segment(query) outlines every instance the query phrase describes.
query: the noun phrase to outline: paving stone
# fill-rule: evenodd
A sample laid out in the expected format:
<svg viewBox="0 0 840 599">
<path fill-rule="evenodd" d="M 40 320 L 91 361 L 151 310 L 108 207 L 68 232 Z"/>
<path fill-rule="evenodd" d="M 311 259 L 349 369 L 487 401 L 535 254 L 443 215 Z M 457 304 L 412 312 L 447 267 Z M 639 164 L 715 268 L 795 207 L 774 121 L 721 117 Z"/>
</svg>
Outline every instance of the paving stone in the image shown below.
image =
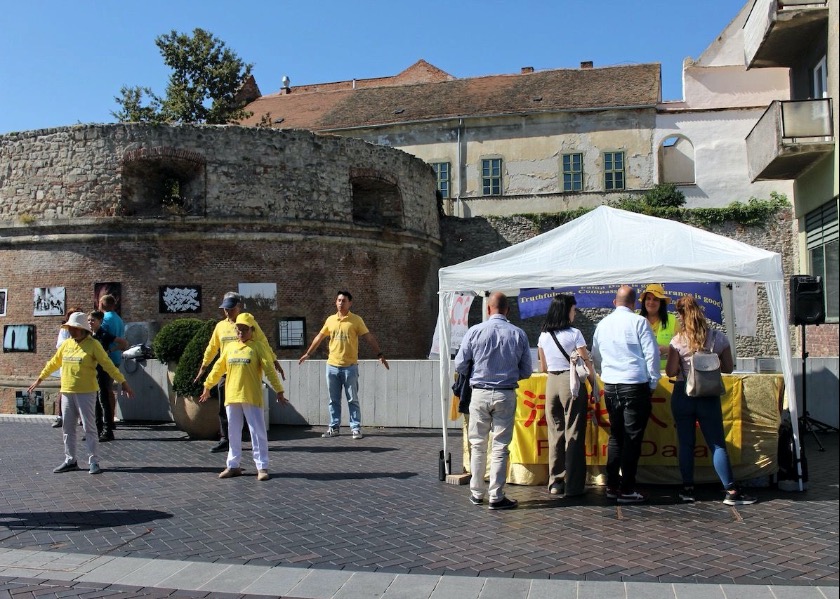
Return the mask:
<svg viewBox="0 0 840 599">
<path fill-rule="evenodd" d="M 172 574 L 165 564 L 186 560 L 215 569 L 241 564 L 272 569 L 249 583 L 249 593 L 286 594 L 312 573 L 321 578 L 332 572 L 372 571 L 387 575 L 426 574 L 442 582 L 455 574 L 510 583 L 531 580 L 531 592 L 538 592 L 537 578 L 597 585 L 650 582 L 695 585 L 701 582 L 777 589 L 783 594 L 789 585 L 836 590 L 838 582 L 838 435 L 820 435 L 827 452 L 809 451 L 810 484 L 805 493 L 787 493 L 771 489 L 753 489 L 760 502 L 734 511 L 721 504 L 716 486 L 701 487 L 700 502 L 691 506 L 674 504 L 672 487 L 651 487 L 653 502 L 619 510 L 595 489 L 579 502 L 560 505 L 546 500 L 544 488 L 508 485 L 507 493 L 522 502 L 522 509 L 501 513 L 478 510 L 466 501 L 465 489 L 436 480 L 440 431 L 382 429 L 364 446 L 321 440 L 317 432 L 304 427 L 273 427 L 269 435 L 273 477 L 258 486 L 251 476 L 221 482 L 217 477 L 225 458 L 208 452 L 209 442 L 188 441 L 170 425 L 122 424 L 118 441 L 101 446 L 106 471 L 100 477 L 53 476 L 49 471 L 61 457 L 60 441 L 48 423 L 11 423 L 0 417 L 0 433 L 4 440 L 4 483 L 0 491 L 0 531 L 9 531 L 0 538 L 0 574 L 24 579 L 65 572 L 97 573 L 126 558 L 156 561 L 161 568 L 140 568 L 117 582 L 150 588 Z M 283 569 L 277 580 L 292 587 L 262 585 L 278 567 Z M 457 447 L 461 432 L 448 438 Z M 69 589 L 72 581 L 55 580 Z"/>
</svg>

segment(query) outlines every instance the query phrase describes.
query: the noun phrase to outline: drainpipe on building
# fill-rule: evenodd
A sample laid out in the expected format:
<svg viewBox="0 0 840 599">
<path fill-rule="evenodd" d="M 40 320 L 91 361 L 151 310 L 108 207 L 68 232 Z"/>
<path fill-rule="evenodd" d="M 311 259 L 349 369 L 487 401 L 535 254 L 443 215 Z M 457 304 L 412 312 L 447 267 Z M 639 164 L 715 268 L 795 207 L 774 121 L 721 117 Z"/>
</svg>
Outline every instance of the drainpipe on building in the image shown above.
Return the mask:
<svg viewBox="0 0 840 599">
<path fill-rule="evenodd" d="M 458 191 L 456 199 L 456 210 L 457 216 L 464 218 L 463 209 L 463 205 L 461 199 L 463 177 L 462 176 L 462 163 L 461 140 L 461 134 L 463 127 L 463 119 L 459 119 L 457 133 L 457 162 L 458 184 Z"/>
</svg>

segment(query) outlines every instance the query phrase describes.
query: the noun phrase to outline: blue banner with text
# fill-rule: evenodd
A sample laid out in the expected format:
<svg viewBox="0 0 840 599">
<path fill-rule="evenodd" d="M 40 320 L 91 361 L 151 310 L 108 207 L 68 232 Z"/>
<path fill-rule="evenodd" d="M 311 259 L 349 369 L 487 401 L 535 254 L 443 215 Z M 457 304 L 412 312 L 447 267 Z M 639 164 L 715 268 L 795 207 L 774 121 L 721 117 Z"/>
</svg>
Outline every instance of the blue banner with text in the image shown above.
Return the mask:
<svg viewBox="0 0 840 599">
<path fill-rule="evenodd" d="M 555 294 L 571 294 L 575 296 L 577 309 L 598 308 L 613 308 L 613 300 L 620 285 L 592 285 L 588 286 L 575 286 L 546 289 L 522 288 L 518 297 L 518 304 L 521 319 L 545 315 Z M 673 312 L 673 304 L 682 296 L 693 295 L 708 319 L 722 325 L 722 303 L 720 283 L 663 283 L 664 291 L 671 299 L 668 305 L 668 311 Z M 633 285 L 637 291 L 637 297 L 641 295 L 647 285 Z"/>
</svg>

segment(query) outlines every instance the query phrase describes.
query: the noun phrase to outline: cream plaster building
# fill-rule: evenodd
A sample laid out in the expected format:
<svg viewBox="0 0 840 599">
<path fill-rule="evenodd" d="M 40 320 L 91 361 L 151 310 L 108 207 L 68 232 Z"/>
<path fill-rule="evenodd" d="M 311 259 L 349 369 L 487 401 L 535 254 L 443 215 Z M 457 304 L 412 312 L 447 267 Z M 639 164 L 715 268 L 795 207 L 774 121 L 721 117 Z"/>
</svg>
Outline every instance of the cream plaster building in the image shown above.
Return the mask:
<svg viewBox="0 0 840 599">
<path fill-rule="evenodd" d="M 749 0 L 698 59 L 686 58 L 683 67 L 683 100 L 662 102 L 659 64 L 598 67 L 583 61 L 579 69 L 536 70 L 526 66 L 517 74 L 458 79 L 421 60 L 396 76 L 292 87 L 286 77 L 282 90 L 262 97 L 254 81 L 248 88 L 252 116 L 244 124 L 281 128 L 305 128 L 319 133 L 354 137 L 403 150 L 424 160 L 435 170 L 445 213 L 463 217 L 555 212 L 580 207 L 593 207 L 628 194 L 641 193 L 660 183 L 675 183 L 686 197 L 688 207 L 720 207 L 780 193 L 793 202 L 799 235 L 797 272 L 824 276 L 828 323 L 838 322 L 838 283 L 837 216 L 838 210 L 837 115 L 833 103 L 838 91 L 838 0 Z"/>
<path fill-rule="evenodd" d="M 395 147 L 419 157 L 434 167 L 447 213 L 463 217 L 559 211 L 583 206 L 592 207 L 619 196 L 648 189 L 656 183 L 652 146 L 660 88 L 660 66 L 656 64 L 596 68 L 590 63 L 581 63 L 581 68 L 538 71 L 525 66 L 518 74 L 458 79 L 421 60 L 397 76 L 286 88 L 275 94 L 259 97 L 246 107 L 254 115 L 244 123 L 283 128 L 304 128 L 327 134 L 358 137 L 373 143 Z"/>
</svg>

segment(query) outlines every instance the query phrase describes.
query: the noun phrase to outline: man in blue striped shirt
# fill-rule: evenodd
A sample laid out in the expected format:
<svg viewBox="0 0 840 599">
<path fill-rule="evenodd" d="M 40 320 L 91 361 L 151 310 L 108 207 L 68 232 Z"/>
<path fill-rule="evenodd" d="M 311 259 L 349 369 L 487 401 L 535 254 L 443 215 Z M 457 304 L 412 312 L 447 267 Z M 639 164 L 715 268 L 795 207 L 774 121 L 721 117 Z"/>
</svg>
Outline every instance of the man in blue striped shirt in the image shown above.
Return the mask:
<svg viewBox="0 0 840 599">
<path fill-rule="evenodd" d="M 470 381 L 472 392 L 469 416 L 468 435 L 471 448 L 471 465 L 470 498 L 473 505 L 483 505 L 484 479 L 487 461 L 488 437 L 492 431 L 492 439 L 489 488 L 489 510 L 516 509 L 518 502 L 504 495 L 509 451 L 508 446 L 513 436 L 516 405 L 516 390 L 519 380 L 529 378 L 532 372 L 531 352 L 525 332 L 508 321 L 509 301 L 503 293 L 495 292 L 488 299 L 487 311 L 489 316 L 487 320 L 470 328 L 464 337 L 455 360 L 455 370 L 461 375 L 467 375 L 471 361 L 473 366 Z"/>
</svg>

